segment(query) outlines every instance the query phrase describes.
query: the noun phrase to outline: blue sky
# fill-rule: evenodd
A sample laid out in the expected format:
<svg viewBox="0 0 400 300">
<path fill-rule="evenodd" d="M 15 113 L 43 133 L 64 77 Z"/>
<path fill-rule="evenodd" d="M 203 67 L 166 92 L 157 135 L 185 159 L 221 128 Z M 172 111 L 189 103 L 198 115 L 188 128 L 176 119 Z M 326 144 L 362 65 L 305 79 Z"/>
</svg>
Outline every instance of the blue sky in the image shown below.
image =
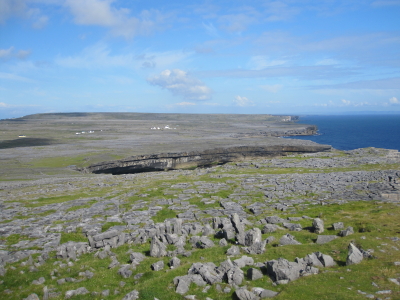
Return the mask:
<svg viewBox="0 0 400 300">
<path fill-rule="evenodd" d="M 400 0 L 347 0 L 217 1 L 59 0 L 0 0 L 0 118 L 14 117 L 41 112 L 98 112 L 102 111 L 208 113 L 315 114 L 354 112 L 400 112 Z"/>
</svg>

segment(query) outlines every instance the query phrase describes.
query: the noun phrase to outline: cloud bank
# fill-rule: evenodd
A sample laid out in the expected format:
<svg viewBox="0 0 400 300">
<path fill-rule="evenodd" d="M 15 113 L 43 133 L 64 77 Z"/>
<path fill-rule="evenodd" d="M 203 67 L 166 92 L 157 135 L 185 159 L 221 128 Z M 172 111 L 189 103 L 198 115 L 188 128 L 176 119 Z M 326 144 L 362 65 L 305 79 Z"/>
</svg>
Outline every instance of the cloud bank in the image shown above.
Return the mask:
<svg viewBox="0 0 400 300">
<path fill-rule="evenodd" d="M 182 96 L 186 99 L 194 100 L 198 100 L 198 101 L 210 99 L 212 92 L 213 91 L 200 80 L 189 75 L 185 71 L 178 69 L 174 69 L 172 70 L 166 70 L 160 73 L 160 75 L 154 76 L 147 79 L 150 84 L 159 86 L 168 90 L 175 95 Z"/>
</svg>

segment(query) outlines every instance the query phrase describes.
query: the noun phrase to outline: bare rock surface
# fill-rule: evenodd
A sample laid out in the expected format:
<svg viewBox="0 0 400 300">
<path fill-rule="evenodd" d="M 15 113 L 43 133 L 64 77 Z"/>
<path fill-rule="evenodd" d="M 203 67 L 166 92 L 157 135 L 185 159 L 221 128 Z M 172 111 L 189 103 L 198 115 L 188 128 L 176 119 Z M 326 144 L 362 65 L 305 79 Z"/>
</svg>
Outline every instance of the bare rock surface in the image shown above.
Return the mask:
<svg viewBox="0 0 400 300">
<path fill-rule="evenodd" d="M 310 143 L 275 137 L 280 132 L 299 134 L 306 132 L 292 123 L 277 124 L 269 128 L 268 122 L 261 124 L 259 115 L 253 121 L 246 117 L 234 120 L 229 116 L 217 116 L 214 121 L 195 127 L 206 119 L 202 116 L 192 123 L 175 115 L 176 120 L 165 116 L 146 121 L 141 114 L 127 115 L 113 123 L 115 119 L 98 121 L 99 128 L 104 125 L 91 139 L 85 136 L 80 140 L 71 137 L 71 129 L 84 125 L 83 119 L 70 128 L 73 118 L 61 117 L 56 123 L 61 125 L 48 134 L 54 139 L 48 145 L 5 148 L 0 150 L 4 162 L 0 175 L 4 180 L 0 182 L 0 287 L 3 297 L 14 297 L 20 291 L 9 287 L 9 276 L 32 275 L 27 283 L 30 288 L 22 297 L 36 291 L 39 298 L 61 298 L 69 286 L 66 298 L 90 292 L 80 285 L 87 281 L 100 282 L 104 271 L 127 282 L 114 289 L 101 286 L 91 292 L 94 297 L 116 295 L 127 300 L 140 297 L 135 290 L 127 294 L 130 284 L 141 285 L 142 281 L 171 272 L 176 276 L 171 290 L 190 298 L 191 286 L 201 287 L 205 294 L 212 285 L 224 297 L 264 298 L 276 296 L 277 292 L 252 287 L 267 274 L 277 284 L 286 284 L 302 276 L 334 271 L 322 269 L 337 265 L 338 274 L 343 271 L 342 265 L 359 263 L 364 258 L 375 259 L 381 255 L 399 251 L 399 237 L 376 236 L 381 246 L 363 251 L 354 245 L 373 243 L 370 235 L 378 233 L 366 222 L 354 222 L 350 216 L 328 219 L 324 214 L 312 213 L 307 208 L 336 208 L 343 204 L 352 205 L 358 201 L 368 201 L 374 205 L 373 213 L 380 214 L 380 206 L 400 204 L 400 172 L 397 168 L 398 157 L 388 150 L 371 148 L 340 152 Z M 272 247 L 281 246 L 278 252 L 293 251 L 302 247 L 312 247 L 314 251 L 331 246 L 332 253 L 313 252 L 294 261 L 273 256 Z M 119 176 L 77 172 L 83 165 L 90 168 L 94 166 L 114 166 Z M 176 129 L 151 130 L 150 122 L 176 122 Z M 340 244 L 348 244 L 352 239 L 355 243 L 349 245 L 347 262 L 339 262 Z M 47 116 L 14 123 L 20 129 L 27 125 L 40 124 Z M 79 155 L 80 166 L 64 166 L 64 157 L 68 160 L 72 155 Z M 50 259 L 54 263 L 49 274 L 42 274 Z M 84 265 L 91 259 L 102 268 L 98 269 Z M 323 219 L 330 222 L 338 220 L 331 228 L 324 228 Z M 388 278 L 388 283 L 398 286 L 398 278 Z M 214 262 L 207 260 L 213 252 L 219 257 Z M 130 136 L 131 127 L 137 124 L 137 131 Z M 52 163 L 63 167 L 43 167 Z M 67 140 L 74 140 L 74 146 L 68 145 Z M 43 283 L 52 288 L 44 290 Z M 193 169 L 197 164 L 206 167 Z M 156 169 L 169 171 L 149 172 Z M 264 263 L 265 256 L 272 260 Z M 60 135 L 58 143 L 55 132 Z M 92 124 L 90 115 L 87 124 Z"/>
</svg>

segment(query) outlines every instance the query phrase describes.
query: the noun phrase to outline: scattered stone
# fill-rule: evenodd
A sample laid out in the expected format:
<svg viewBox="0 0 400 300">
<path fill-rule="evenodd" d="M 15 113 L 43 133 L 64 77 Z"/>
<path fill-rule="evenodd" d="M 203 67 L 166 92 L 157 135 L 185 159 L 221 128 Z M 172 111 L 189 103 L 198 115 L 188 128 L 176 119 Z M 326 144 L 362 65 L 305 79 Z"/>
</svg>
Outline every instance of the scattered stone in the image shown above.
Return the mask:
<svg viewBox="0 0 400 300">
<path fill-rule="evenodd" d="M 339 236 L 344 237 L 345 237 L 354 233 L 354 231 L 353 227 L 350 226 L 348 227 L 344 230 L 340 231 Z"/>
<path fill-rule="evenodd" d="M 354 245 L 351 242 L 348 247 L 348 255 L 346 261 L 346 265 L 358 264 L 359 263 L 363 260 L 363 255 L 359 249 Z"/>
<path fill-rule="evenodd" d="M 121 265 L 120 269 L 118 270 L 118 274 L 122 276 L 124 278 L 129 278 L 132 274 L 133 273 L 131 269 L 131 265 L 127 264 L 123 264 L 125 265 Z"/>
<path fill-rule="evenodd" d="M 266 217 L 265 219 L 268 224 L 273 224 L 284 223 L 285 221 L 285 220 L 277 216 L 268 216 L 270 217 Z"/>
<path fill-rule="evenodd" d="M 265 252 L 266 240 L 258 242 L 256 242 L 251 245 L 252 246 L 246 247 L 241 248 L 248 254 L 253 254 L 253 255 L 257 254 L 261 254 Z"/>
<path fill-rule="evenodd" d="M 384 290 L 380 291 L 378 291 L 375 293 L 381 295 L 384 294 L 390 294 L 393 292 L 390 290 Z"/>
<path fill-rule="evenodd" d="M 315 218 L 313 221 L 312 225 L 314 233 L 320 234 L 324 232 L 324 224 L 323 220 L 319 218 Z"/>
<path fill-rule="evenodd" d="M 229 284 L 233 286 L 237 286 L 241 285 L 243 280 L 244 280 L 244 274 L 242 270 L 238 267 L 234 267 L 230 269 L 226 272 L 226 277 Z"/>
<path fill-rule="evenodd" d="M 139 292 L 135 290 L 131 291 L 130 293 L 126 294 L 122 300 L 135 300 L 139 298 Z"/>
<path fill-rule="evenodd" d="M 112 262 L 108 265 L 108 269 L 111 269 L 115 267 L 120 265 L 120 264 L 115 256 L 112 256 Z"/>
<path fill-rule="evenodd" d="M 337 236 L 333 235 L 318 235 L 316 242 L 318 244 L 325 244 L 332 241 L 333 240 L 337 238 Z"/>
<path fill-rule="evenodd" d="M 79 295 L 84 295 L 89 293 L 89 292 L 85 287 L 81 287 L 75 290 L 70 290 L 65 293 L 65 299 L 68 299 L 74 296 Z"/>
<path fill-rule="evenodd" d="M 45 278 L 44 277 L 40 277 L 38 280 L 34 280 L 33 279 L 32 284 L 37 285 L 43 284 L 45 282 Z"/>
<path fill-rule="evenodd" d="M 240 255 L 240 248 L 238 246 L 234 246 L 234 245 L 228 249 L 226 253 L 227 255 L 232 256 Z"/>
<path fill-rule="evenodd" d="M 196 244 L 197 247 L 203 249 L 210 248 L 216 245 L 207 237 L 206 236 L 202 236 Z"/>
<path fill-rule="evenodd" d="M 108 288 L 107 290 L 103 290 L 101 293 L 101 296 L 106 297 L 108 297 L 110 295 L 110 291 Z"/>
<path fill-rule="evenodd" d="M 279 244 L 280 246 L 289 245 L 300 245 L 301 243 L 296 240 L 295 237 L 289 234 L 286 234 L 280 239 Z"/>
<path fill-rule="evenodd" d="M 262 299 L 268 298 L 272 298 L 278 295 L 280 293 L 270 290 L 265 289 L 258 287 L 256 287 L 252 289 L 252 292 L 256 295 Z"/>
<path fill-rule="evenodd" d="M 344 228 L 344 226 L 343 222 L 336 222 L 335 224 L 334 222 L 332 226 L 334 230 L 339 230 Z"/>
<path fill-rule="evenodd" d="M 175 292 L 179 294 L 183 295 L 189 291 L 189 287 L 191 282 L 191 278 L 190 277 L 186 275 L 187 276 L 182 276 L 176 277 L 174 278 L 174 282 L 176 286 Z"/>
<path fill-rule="evenodd" d="M 33 293 L 31 294 L 26 298 L 22 299 L 25 300 L 40 300 L 40 299 L 37 294 Z"/>
<path fill-rule="evenodd" d="M 219 241 L 219 245 L 222 247 L 229 245 L 228 244 L 226 239 L 224 238 L 223 238 Z"/>
<path fill-rule="evenodd" d="M 315 253 L 319 260 L 325 268 L 326 267 L 331 267 L 336 266 L 336 264 L 331 256 L 323 254 L 321 252 L 317 252 Z"/>
<path fill-rule="evenodd" d="M 261 230 L 258 228 L 254 228 L 252 229 L 251 229 L 245 233 L 245 237 L 244 242 L 245 246 L 251 246 L 255 243 L 260 243 L 262 239 L 261 234 Z"/>
<path fill-rule="evenodd" d="M 180 262 L 181 262 L 179 258 L 175 257 L 174 257 L 169 261 L 169 265 L 171 269 L 175 268 L 180 266 Z"/>
<path fill-rule="evenodd" d="M 262 230 L 262 234 L 268 233 L 272 233 L 276 231 L 276 230 L 280 228 L 278 225 L 272 224 L 268 224 L 264 225 L 264 226 Z"/>
<path fill-rule="evenodd" d="M 163 261 L 159 261 L 157 262 L 152 264 L 151 266 L 152 270 L 156 271 L 160 271 L 160 270 L 164 269 L 164 263 Z"/>
<path fill-rule="evenodd" d="M 260 298 L 257 296 L 253 293 L 244 288 L 240 288 L 235 291 L 235 293 L 236 297 L 240 300 L 257 300 Z"/>
<path fill-rule="evenodd" d="M 158 238 L 154 237 L 153 236 L 150 248 L 150 256 L 155 257 L 162 257 L 167 255 L 166 247 Z"/>
<path fill-rule="evenodd" d="M 204 263 L 206 264 L 200 263 L 193 263 L 191 267 L 190 267 L 188 271 L 188 275 L 192 275 L 199 274 L 203 279 L 205 281 L 209 284 L 213 284 L 218 282 L 222 282 L 222 279 L 216 271 L 216 266 L 212 263 Z"/>
<path fill-rule="evenodd" d="M 5 276 L 6 272 L 6 270 L 3 265 L 0 264 L 0 276 Z"/>
<path fill-rule="evenodd" d="M 250 266 L 254 264 L 254 261 L 252 257 L 249 257 L 244 255 L 240 258 L 233 261 L 233 264 L 237 266 L 238 268 L 242 268 L 246 266 Z"/>
<path fill-rule="evenodd" d="M 255 268 L 249 268 L 247 271 L 247 277 L 251 280 L 256 280 L 263 277 L 263 275 L 261 271 Z"/>
<path fill-rule="evenodd" d="M 272 260 L 267 262 L 266 265 L 268 274 L 276 284 L 286 284 L 290 281 L 295 280 L 302 276 L 306 276 L 319 273 L 319 269 L 314 266 L 321 267 L 330 267 L 336 265 L 332 258 L 319 252 L 315 252 L 306 256 L 307 257 L 301 259 L 297 258 L 295 262 L 290 262 L 286 259 L 280 258 L 277 260 Z"/>
<path fill-rule="evenodd" d="M 291 231 L 301 231 L 302 229 L 302 228 L 301 224 L 294 223 L 290 223 L 284 222 L 283 224 L 283 228 L 284 227 L 290 230 Z"/>
</svg>

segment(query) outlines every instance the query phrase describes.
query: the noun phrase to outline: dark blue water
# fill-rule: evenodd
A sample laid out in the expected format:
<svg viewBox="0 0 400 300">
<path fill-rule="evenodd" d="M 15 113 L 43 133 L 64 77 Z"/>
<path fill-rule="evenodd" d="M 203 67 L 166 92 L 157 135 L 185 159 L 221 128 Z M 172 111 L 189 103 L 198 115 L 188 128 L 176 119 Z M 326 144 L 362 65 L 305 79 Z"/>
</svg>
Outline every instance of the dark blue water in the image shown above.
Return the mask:
<svg viewBox="0 0 400 300">
<path fill-rule="evenodd" d="M 328 144 L 339 150 L 350 150 L 367 147 L 371 147 L 400 150 L 400 115 L 355 115 L 325 116 L 320 115 L 316 116 L 308 116 L 300 117 L 299 123 L 309 124 L 318 126 L 318 135 L 312 136 L 308 136 L 294 137 L 299 139 L 310 140 L 322 144 Z"/>
</svg>

